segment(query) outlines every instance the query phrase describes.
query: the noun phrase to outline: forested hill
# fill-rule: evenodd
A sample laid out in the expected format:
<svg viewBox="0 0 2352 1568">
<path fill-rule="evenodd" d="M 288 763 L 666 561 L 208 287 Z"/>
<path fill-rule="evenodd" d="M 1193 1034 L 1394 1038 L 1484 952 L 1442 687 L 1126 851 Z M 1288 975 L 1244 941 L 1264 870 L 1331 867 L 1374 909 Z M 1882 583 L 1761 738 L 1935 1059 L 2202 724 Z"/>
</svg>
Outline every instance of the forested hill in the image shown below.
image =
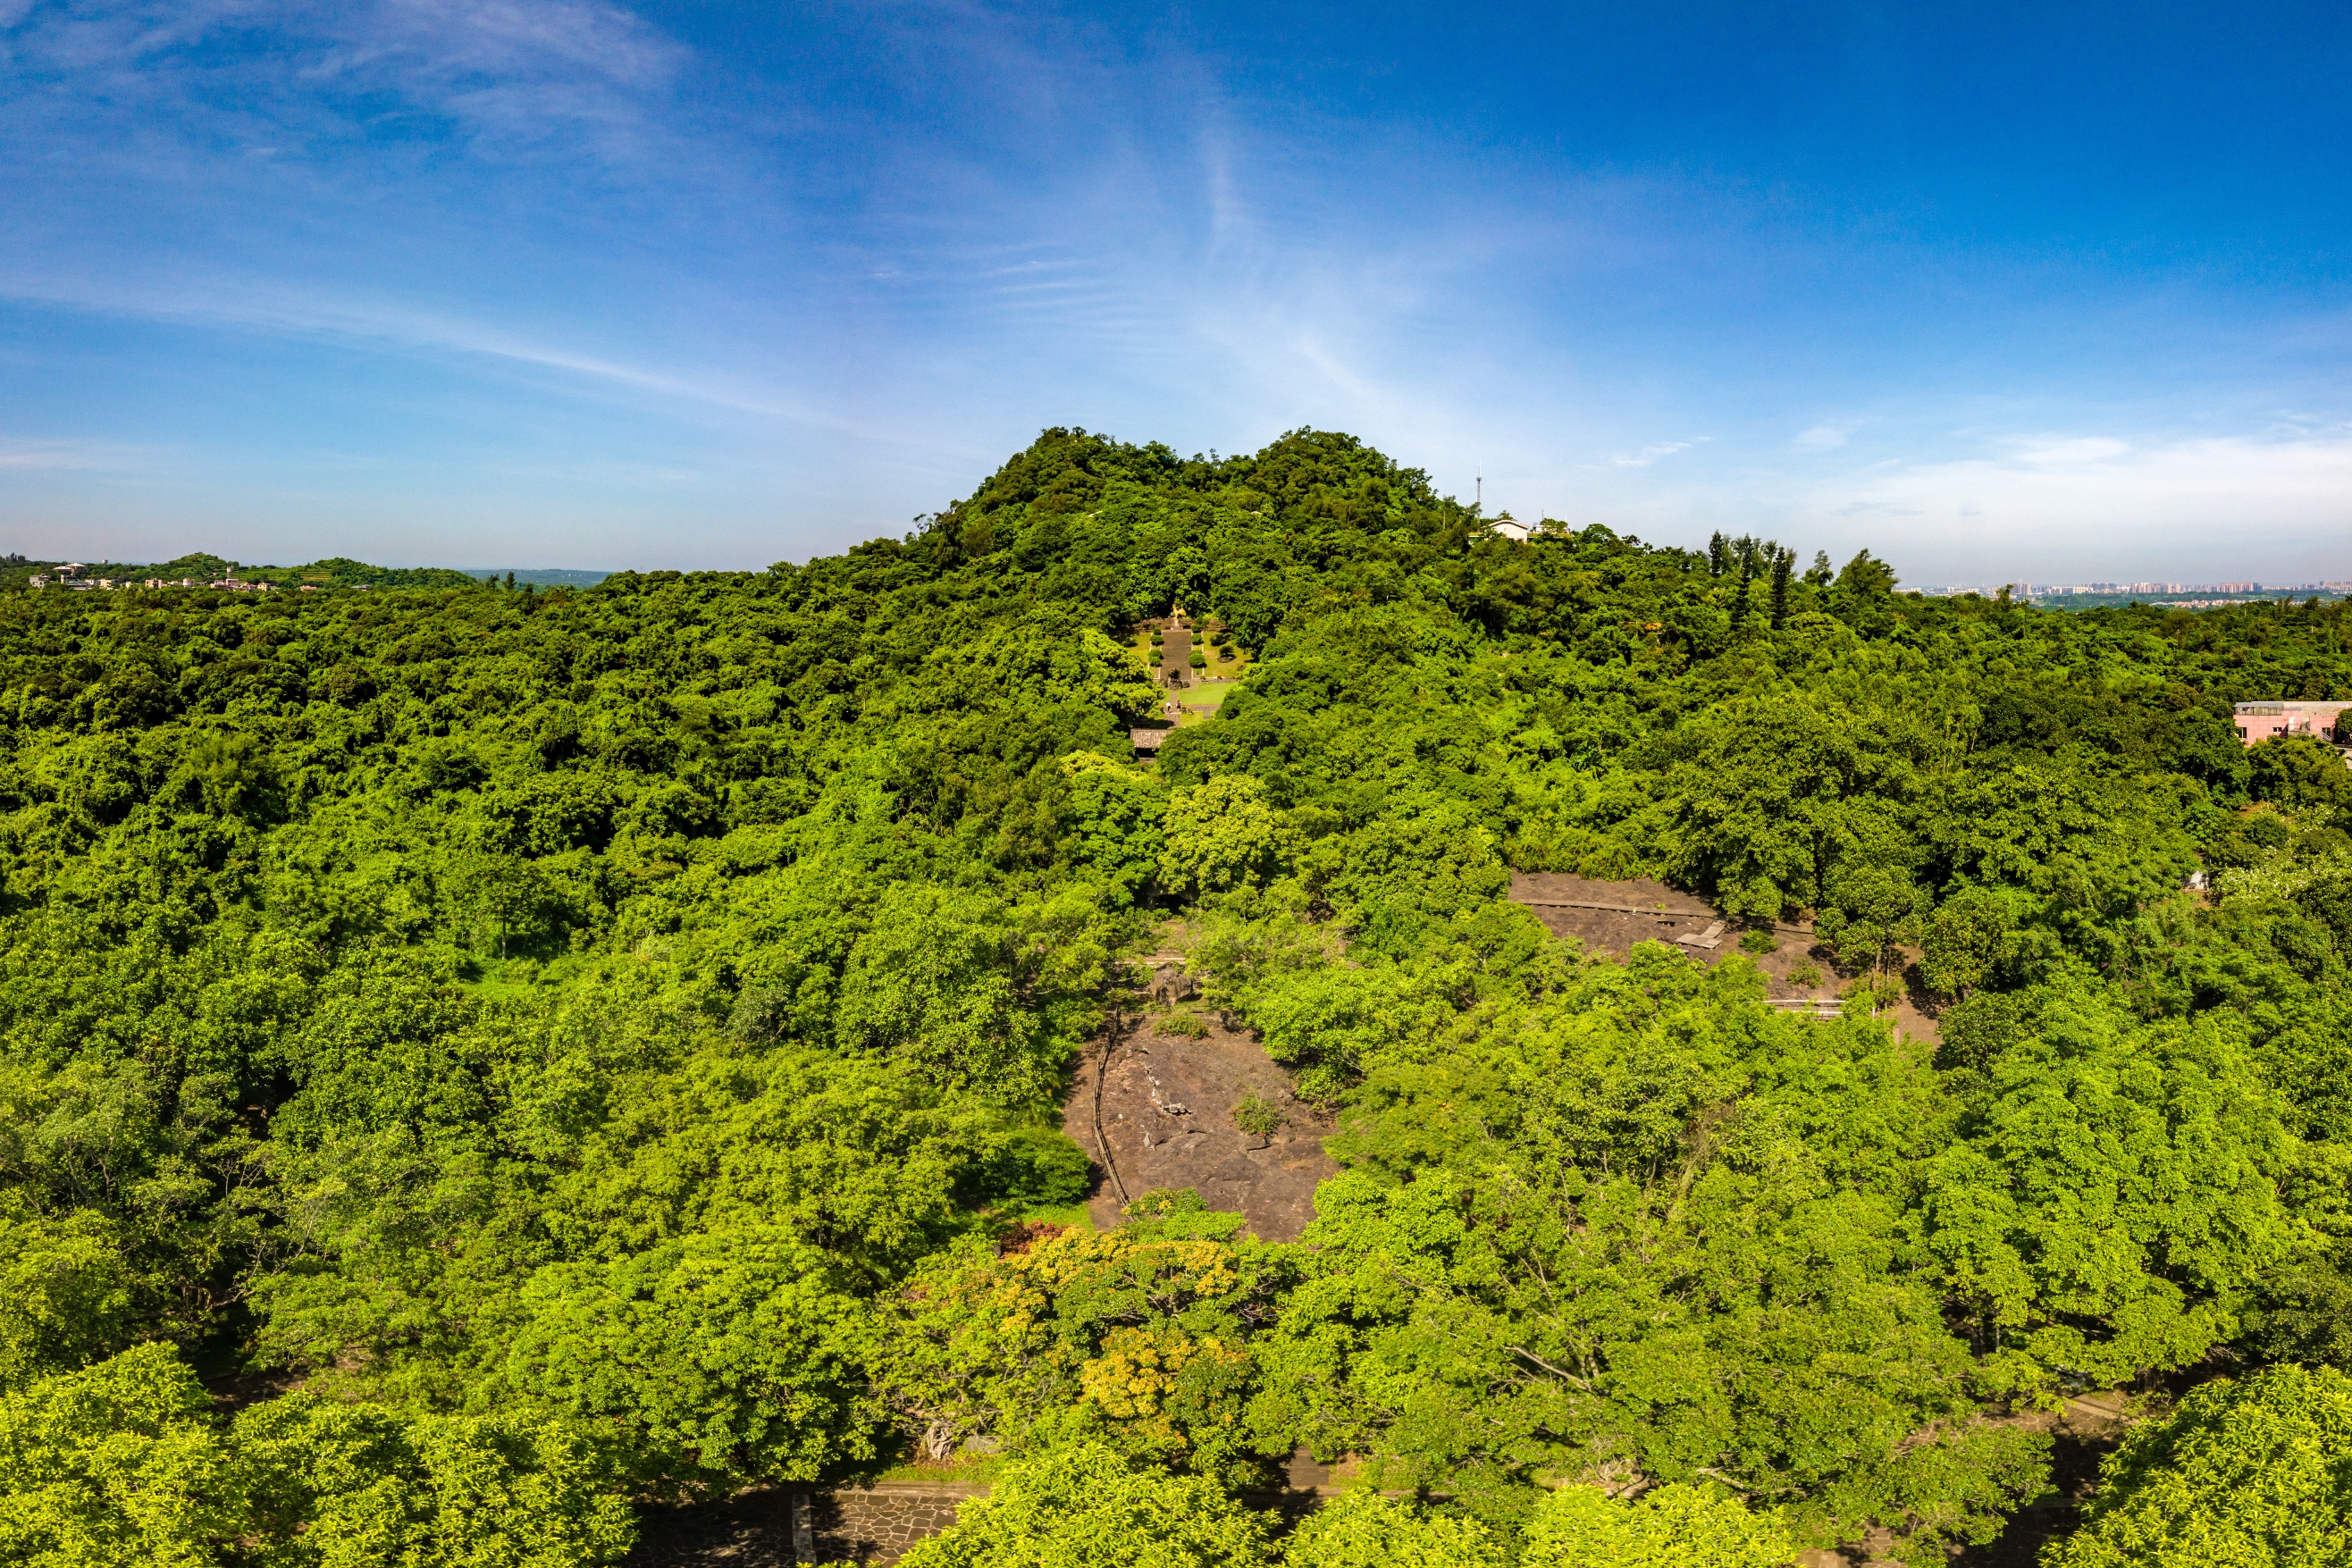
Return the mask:
<svg viewBox="0 0 2352 1568">
<path fill-rule="evenodd" d="M 2326 1464 L 2352 1427 L 2352 771 L 2315 740 L 2239 746 L 2232 700 L 2352 695 L 2343 605 L 2049 613 L 2001 601 L 1920 599 L 1869 553 L 1839 566 L 1746 538 L 1696 554 L 1554 523 L 1519 545 L 1353 439 L 1307 431 L 1213 462 L 1055 430 L 908 537 L 757 574 L 621 573 L 587 591 L 462 584 L 253 598 L 196 591 L 0 595 L 0 1558 L 45 1563 L 591 1563 L 615 1559 L 648 1504 L 965 1454 L 999 1500 L 910 1563 L 1034 1563 L 1074 1533 L 1113 1560 L 1205 1563 L 1776 1563 L 1839 1542 L 1925 1564 L 2046 1490 L 2048 1406 L 2092 1387 L 2146 1391 L 2150 1416 L 2058 1565 L 2167 1562 L 2174 1527 L 2331 1529 Z M 1056 1130 L 1074 1059 L 1164 943 L 1341 1129 L 1305 1243 L 1264 1243 L 1182 1194 L 1154 1195 L 1111 1232 L 1084 1223 L 1087 1155 Z M 1775 1014 L 1748 963 L 1588 959 L 1503 897 L 1512 868 L 1662 877 L 1757 922 L 1807 915 L 1856 990 L 1841 1020 Z M 1218 622 L 1249 670 L 1218 713 L 1139 761 L 1129 733 L 1159 711 L 1143 626 L 1179 607 Z M 1301 1445 L 1422 1504 L 1361 1495 L 1279 1546 L 1236 1500 Z M 1941 1009 L 1939 1048 L 1899 1036 L 1871 1007 L 1904 969 Z M 2242 1485 L 2257 1463 L 2311 1469 L 2310 1487 Z"/>
</svg>

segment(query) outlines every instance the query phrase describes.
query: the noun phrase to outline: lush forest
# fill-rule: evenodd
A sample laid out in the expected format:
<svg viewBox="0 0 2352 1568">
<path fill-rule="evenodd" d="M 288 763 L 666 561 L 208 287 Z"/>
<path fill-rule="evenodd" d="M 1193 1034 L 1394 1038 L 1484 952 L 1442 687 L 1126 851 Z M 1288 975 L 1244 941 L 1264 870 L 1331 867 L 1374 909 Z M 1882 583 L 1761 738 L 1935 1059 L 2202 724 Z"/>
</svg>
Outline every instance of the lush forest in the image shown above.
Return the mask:
<svg viewBox="0 0 2352 1568">
<path fill-rule="evenodd" d="M 645 1509 L 746 1487 L 982 1454 L 996 1494 L 910 1563 L 1774 1564 L 1841 1542 L 1930 1563 L 2047 1491 L 2051 1439 L 2027 1415 L 2087 1389 L 2128 1389 L 2142 1417 L 2053 1565 L 2343 1563 L 2352 1548 L 2352 769 L 2315 740 L 2238 743 L 2232 700 L 2352 696 L 2344 604 L 2051 612 L 1999 599 L 1917 597 L 1873 553 L 1841 563 L 1748 538 L 1694 552 L 1552 523 L 1519 544 L 1354 439 L 1309 431 L 1218 461 L 1055 430 L 907 537 L 759 573 L 620 573 L 588 590 L 339 574 L 319 593 L 0 593 L 0 1559 L 40 1564 L 590 1564 L 618 1560 Z M 1179 1190 L 1139 1197 L 1114 1230 L 1083 1222 L 1089 1156 L 1058 1130 L 1072 1064 L 1171 939 L 1204 992 L 1338 1121 L 1313 1228 L 1277 1245 Z M 1839 1019 L 1774 1013 L 1753 966 L 1645 945 L 1622 963 L 1585 955 L 1505 897 L 1512 869 L 1663 878 L 1753 922 L 1809 918 L 1852 993 Z M 1220 713 L 1139 759 L 1129 736 L 1160 699 L 1134 632 L 1179 605 L 1218 620 L 1249 663 Z M 1285 1537 L 1239 1500 L 1297 1448 L 1355 1458 L 1366 1489 Z M 1899 1033 L 1874 1006 L 1908 984 L 1933 1000 L 1940 1044 Z"/>
</svg>

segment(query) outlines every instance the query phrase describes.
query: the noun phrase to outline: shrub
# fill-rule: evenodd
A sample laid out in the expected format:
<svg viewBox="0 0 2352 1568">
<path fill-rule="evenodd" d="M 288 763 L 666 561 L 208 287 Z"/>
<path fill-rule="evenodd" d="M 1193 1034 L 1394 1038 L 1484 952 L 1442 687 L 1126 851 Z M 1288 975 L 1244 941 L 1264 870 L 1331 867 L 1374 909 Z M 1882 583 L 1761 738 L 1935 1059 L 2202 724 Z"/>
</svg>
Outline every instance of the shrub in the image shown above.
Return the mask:
<svg viewBox="0 0 2352 1568">
<path fill-rule="evenodd" d="M 1204 668 L 1208 661 L 1199 646 L 1195 645 L 1189 653 L 1188 662 L 1191 667 L 1197 669 Z"/>
<path fill-rule="evenodd" d="M 1822 984 L 1822 977 L 1820 968 L 1810 960 L 1799 962 L 1791 970 L 1789 977 L 1790 984 L 1809 988 L 1817 988 Z"/>
<path fill-rule="evenodd" d="M 1208 1031 L 1208 1023 L 1196 1006 L 1183 1006 L 1172 1010 L 1155 1023 L 1154 1032 L 1160 1036 L 1195 1040 L 1204 1039 Z"/>
<path fill-rule="evenodd" d="M 1268 1139 L 1283 1123 L 1284 1115 L 1279 1106 L 1251 1091 L 1244 1094 L 1233 1111 L 1233 1120 L 1237 1128 L 1255 1138 Z"/>
<path fill-rule="evenodd" d="M 1883 1010 L 1896 1004 L 1906 995 L 1906 988 L 1897 976 L 1874 972 L 1860 975 L 1851 979 L 1841 988 L 1840 995 L 1846 999 L 1865 998 L 1874 1011 Z"/>
<path fill-rule="evenodd" d="M 1741 933 L 1738 945 L 1741 950 L 1753 955 L 1765 955 L 1778 951 L 1780 944 L 1776 936 L 1769 927 L 1751 926 Z"/>
</svg>

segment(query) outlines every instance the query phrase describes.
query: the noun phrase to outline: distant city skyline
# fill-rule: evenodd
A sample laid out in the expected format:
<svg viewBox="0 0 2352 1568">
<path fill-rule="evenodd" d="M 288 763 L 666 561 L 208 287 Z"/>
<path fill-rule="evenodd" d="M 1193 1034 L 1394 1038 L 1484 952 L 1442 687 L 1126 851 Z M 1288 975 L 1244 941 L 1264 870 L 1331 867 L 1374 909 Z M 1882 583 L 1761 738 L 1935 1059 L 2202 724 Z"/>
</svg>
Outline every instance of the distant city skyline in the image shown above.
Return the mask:
<svg viewBox="0 0 2352 1568">
<path fill-rule="evenodd" d="M 2250 595 L 2267 592 L 2306 591 L 2332 593 L 2352 592 L 2352 580 L 2325 580 L 2268 583 L 2249 580 L 2204 582 L 2172 580 L 2095 581 L 2069 584 L 2041 582 L 2020 579 L 2002 583 L 1942 585 L 1949 591 L 2005 587 L 2040 596 L 2107 596 L 2128 594 L 2200 592 Z"/>
<path fill-rule="evenodd" d="M 187 5 L 148 0 L 0 0 L 0 549 L 163 559 L 197 549 L 268 561 L 348 557 L 485 569 L 515 559 L 740 569 L 840 550 L 965 494 L 1044 426 L 1079 425 L 1189 452 L 1252 450 L 1297 425 L 1348 430 L 1487 507 L 1694 547 L 1717 528 L 1892 560 L 1908 581 L 2347 578 L 2352 563 L 2352 189 L 2338 167 L 2352 135 L 2352 13 L 2319 5 L 2056 7 L 1193 5 L 789 7 L 571 0 L 456 7 L 418 0 Z"/>
</svg>

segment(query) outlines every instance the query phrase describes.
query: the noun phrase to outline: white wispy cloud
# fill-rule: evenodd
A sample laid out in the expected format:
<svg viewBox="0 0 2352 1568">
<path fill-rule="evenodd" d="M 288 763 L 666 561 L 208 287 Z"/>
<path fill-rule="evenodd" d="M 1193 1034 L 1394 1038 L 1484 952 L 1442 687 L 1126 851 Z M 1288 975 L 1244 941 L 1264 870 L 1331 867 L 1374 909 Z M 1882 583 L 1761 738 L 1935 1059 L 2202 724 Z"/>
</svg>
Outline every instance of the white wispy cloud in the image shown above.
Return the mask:
<svg viewBox="0 0 2352 1568">
<path fill-rule="evenodd" d="M 439 119 L 463 130 L 477 152 L 560 149 L 621 162 L 675 152 L 664 109 L 688 52 L 625 9 L 596 0 L 136 0 L 64 5 L 31 0 L 7 35 L 7 55 L 65 89 L 14 93 L 17 116 L 37 115 L 54 136 L 90 135 L 118 165 L 183 161 L 190 150 L 298 160 L 347 149 L 384 130 Z"/>
<path fill-rule="evenodd" d="M 309 78 L 345 78 L 354 86 L 390 85 L 414 103 L 438 110 L 482 133 L 525 144 L 575 138 L 585 126 L 605 153 L 642 150 L 635 144 L 658 124 L 647 103 L 668 89 L 688 56 L 685 48 L 618 5 L 574 0 L 383 0 L 375 5 L 309 11 L 324 42 L 301 66 Z"/>
<path fill-rule="evenodd" d="M 2016 462 L 2036 468 L 2067 467 L 2107 462 L 2131 453 L 2131 444 L 2110 437 L 2084 436 L 2067 438 L 2041 437 L 2020 443 L 2014 455 Z"/>
<path fill-rule="evenodd" d="M 2294 432 L 2130 439 L 2105 434 L 2018 437 L 1998 454 L 1894 465 L 1868 474 L 1820 482 L 1796 498 L 1795 512 L 1820 518 L 1895 515 L 1920 520 L 1903 542 L 1921 561 L 1958 579 L 2031 568 L 2043 573 L 2181 576 L 2203 571 L 2340 574 L 2352 561 L 2352 425 Z"/>
<path fill-rule="evenodd" d="M 136 448 L 120 444 L 74 440 L 53 440 L 0 437 L 0 470 L 19 472 L 121 470 L 137 465 L 141 455 Z"/>
<path fill-rule="evenodd" d="M 301 371 L 253 371 L 244 404 L 298 434 L 248 433 L 253 471 L 292 470 L 333 443 L 461 498 L 484 474 L 523 486 L 593 470 L 615 517 L 730 515 L 831 547 L 961 494 L 1042 424 L 1082 423 L 1130 438 L 1244 450 L 1300 423 L 1354 431 L 1465 497 L 1483 458 L 1490 501 L 1684 543 L 1745 528 L 2021 573 L 2076 545 L 2345 528 L 2344 429 L 2270 430 L 2174 404 L 2137 418 L 2029 384 L 1959 385 L 1938 330 L 2001 371 L 2005 305 L 1977 319 L 1910 309 L 1906 256 L 1864 267 L 1815 233 L 1781 246 L 1772 206 L 1669 172 L 1592 173 L 1413 127 L 1317 121 L 1228 97 L 1218 61 L 1094 36 L 1108 25 L 959 0 L 776 10 L 819 42 L 780 68 L 710 59 L 604 0 L 1 0 L 0 144 L 31 151 L 0 170 L 0 298 L 150 323 L 165 356 L 199 327 L 218 360 L 331 366 L 316 402 Z M 447 390 L 509 423 L 494 431 L 382 436 L 367 426 L 376 388 L 404 413 Z M 400 367 L 426 361 L 439 379 L 419 394 Z"/>
</svg>

